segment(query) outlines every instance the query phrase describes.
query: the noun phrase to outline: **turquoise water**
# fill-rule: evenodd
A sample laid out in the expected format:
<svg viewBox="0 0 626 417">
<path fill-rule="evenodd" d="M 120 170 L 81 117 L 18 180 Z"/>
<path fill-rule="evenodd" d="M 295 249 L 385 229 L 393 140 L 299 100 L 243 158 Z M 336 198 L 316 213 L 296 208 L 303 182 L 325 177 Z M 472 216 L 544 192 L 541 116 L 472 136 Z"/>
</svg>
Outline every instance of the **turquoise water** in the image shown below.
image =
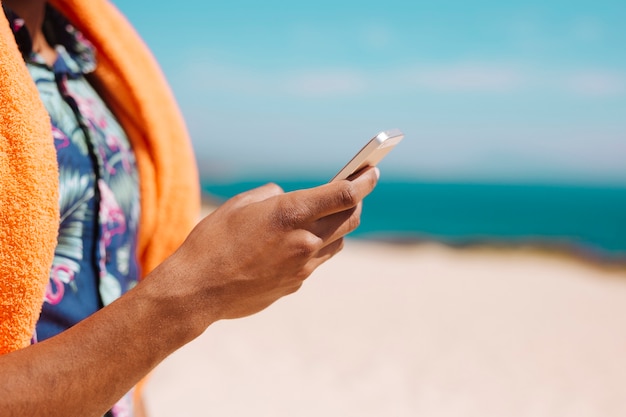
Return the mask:
<svg viewBox="0 0 626 417">
<path fill-rule="evenodd" d="M 532 243 L 550 246 L 564 246 L 596 256 L 626 259 L 626 188 L 614 187 L 527 185 L 454 184 L 381 181 L 375 191 L 366 199 L 360 228 L 350 235 L 356 238 L 401 241 L 433 240 L 455 245 L 490 242 L 503 244 Z M 203 190 L 215 198 L 223 199 L 264 183 L 266 181 L 242 181 L 228 184 L 203 183 Z M 287 191 L 315 186 L 324 181 L 275 181 Z"/>
</svg>

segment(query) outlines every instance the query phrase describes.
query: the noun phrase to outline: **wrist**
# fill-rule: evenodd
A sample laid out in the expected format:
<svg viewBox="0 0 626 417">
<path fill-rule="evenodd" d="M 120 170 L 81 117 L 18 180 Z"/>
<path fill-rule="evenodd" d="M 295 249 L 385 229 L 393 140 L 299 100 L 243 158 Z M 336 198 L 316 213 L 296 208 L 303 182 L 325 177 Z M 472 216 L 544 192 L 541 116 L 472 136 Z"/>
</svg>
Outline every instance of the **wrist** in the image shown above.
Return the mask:
<svg viewBox="0 0 626 417">
<path fill-rule="evenodd" d="M 207 316 L 206 299 L 196 290 L 190 287 L 188 276 L 192 272 L 187 270 L 184 264 L 180 262 L 174 257 L 170 257 L 149 274 L 136 289 L 140 292 L 139 296 L 151 312 L 150 316 L 156 333 L 162 338 L 175 341 L 182 346 L 200 335 L 215 319 Z"/>
</svg>

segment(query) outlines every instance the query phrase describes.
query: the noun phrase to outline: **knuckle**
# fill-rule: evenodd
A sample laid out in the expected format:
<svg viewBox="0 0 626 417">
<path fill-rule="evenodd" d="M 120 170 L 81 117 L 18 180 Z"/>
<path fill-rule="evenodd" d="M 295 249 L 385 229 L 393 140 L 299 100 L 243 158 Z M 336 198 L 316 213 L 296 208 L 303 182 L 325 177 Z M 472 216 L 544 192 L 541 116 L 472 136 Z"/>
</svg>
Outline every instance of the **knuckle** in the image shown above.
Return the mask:
<svg viewBox="0 0 626 417">
<path fill-rule="evenodd" d="M 267 191 L 273 194 L 279 194 L 283 193 L 283 189 L 278 184 L 271 182 L 264 185 L 264 186 Z"/>
<path fill-rule="evenodd" d="M 298 239 L 292 248 L 293 253 L 295 257 L 307 259 L 311 258 L 317 251 L 320 243 L 320 239 L 316 236 L 312 235 L 308 235 L 305 237 Z"/>
<path fill-rule="evenodd" d="M 222 206 L 222 207 L 226 208 L 233 207 L 238 207 L 242 205 L 246 202 L 247 197 L 245 193 L 241 193 L 234 196 L 227 200 Z"/>
<path fill-rule="evenodd" d="M 286 229 L 292 227 L 296 222 L 296 213 L 291 204 L 287 204 L 284 200 L 280 200 L 275 211 L 273 216 L 275 225 L 280 229 Z"/>
<path fill-rule="evenodd" d="M 339 198 L 342 205 L 346 207 L 351 207 L 355 206 L 358 202 L 357 193 L 355 187 L 352 182 L 346 181 L 340 190 Z"/>
<path fill-rule="evenodd" d="M 293 228 L 300 224 L 307 215 L 307 211 L 305 207 L 292 201 L 281 200 L 278 204 L 277 208 L 274 214 L 274 222 L 279 229 L 286 229 Z"/>
</svg>

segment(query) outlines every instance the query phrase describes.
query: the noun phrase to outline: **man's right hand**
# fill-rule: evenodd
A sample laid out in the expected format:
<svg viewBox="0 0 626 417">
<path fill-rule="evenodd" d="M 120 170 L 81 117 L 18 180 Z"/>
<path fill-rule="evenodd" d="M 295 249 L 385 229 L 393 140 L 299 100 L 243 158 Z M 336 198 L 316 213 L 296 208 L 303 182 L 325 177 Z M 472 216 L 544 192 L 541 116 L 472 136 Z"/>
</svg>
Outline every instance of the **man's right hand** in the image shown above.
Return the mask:
<svg viewBox="0 0 626 417">
<path fill-rule="evenodd" d="M 311 189 L 285 193 L 275 185 L 266 185 L 233 198 L 200 222 L 177 251 L 147 276 L 144 281 L 115 301 L 57 336 L 0 357 L 0 408 L 6 416 L 60 417 L 70 415 L 101 416 L 125 393 L 168 355 L 197 336 L 216 320 L 246 316 L 260 311 L 281 297 L 297 290 L 314 269 L 342 249 L 343 236 L 358 226 L 362 199 L 374 188 L 377 181 L 377 170 L 368 169 L 350 180 L 337 181 Z"/>
<path fill-rule="evenodd" d="M 174 292 L 181 292 L 186 305 L 203 312 L 203 329 L 216 320 L 242 317 L 256 313 L 280 298 L 297 290 L 314 269 L 343 248 L 343 237 L 357 227 L 360 220 L 361 202 L 375 187 L 378 177 L 377 168 L 369 168 L 349 180 L 336 181 L 315 188 L 285 193 L 277 185 L 269 184 L 239 195 L 229 200 L 199 223 L 176 253 L 167 262 L 177 277 Z"/>
</svg>

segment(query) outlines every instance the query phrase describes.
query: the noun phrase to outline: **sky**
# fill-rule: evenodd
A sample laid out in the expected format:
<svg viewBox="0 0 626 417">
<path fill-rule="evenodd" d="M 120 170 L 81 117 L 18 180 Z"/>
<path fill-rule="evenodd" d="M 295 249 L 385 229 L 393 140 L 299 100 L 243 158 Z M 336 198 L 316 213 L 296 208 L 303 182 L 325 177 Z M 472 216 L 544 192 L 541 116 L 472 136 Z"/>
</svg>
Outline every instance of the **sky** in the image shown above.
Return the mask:
<svg viewBox="0 0 626 417">
<path fill-rule="evenodd" d="M 583 1 L 478 1 L 456 0 L 426 1 L 340 1 L 292 2 L 282 1 L 206 1 L 158 2 L 143 0 L 113 0 L 140 33 L 162 66 L 185 116 L 203 176 L 215 182 L 255 177 L 331 178 L 367 140 L 383 130 L 399 127 L 407 136 L 380 165 L 383 176 L 405 180 L 471 182 L 527 182 L 626 185 L 626 1 Z"/>
</svg>

